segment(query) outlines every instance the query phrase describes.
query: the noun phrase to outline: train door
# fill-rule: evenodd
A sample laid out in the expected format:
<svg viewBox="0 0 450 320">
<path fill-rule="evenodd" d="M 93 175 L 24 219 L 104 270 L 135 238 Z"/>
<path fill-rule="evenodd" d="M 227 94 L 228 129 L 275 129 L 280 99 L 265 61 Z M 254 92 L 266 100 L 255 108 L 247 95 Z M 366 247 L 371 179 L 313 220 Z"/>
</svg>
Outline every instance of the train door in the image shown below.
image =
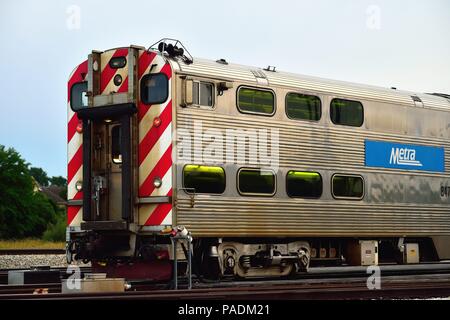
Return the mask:
<svg viewBox="0 0 450 320">
<path fill-rule="evenodd" d="M 93 52 L 88 58 L 87 90 L 88 96 L 88 106 L 77 111 L 78 116 L 83 122 L 83 222 L 80 228 L 88 230 L 127 230 L 130 224 L 134 223 L 134 204 L 136 177 L 134 170 L 136 161 L 137 147 L 135 141 L 137 134 L 136 116 L 137 110 L 136 102 L 137 88 L 136 74 L 137 70 L 138 48 L 131 47 L 115 49 L 104 52 Z"/>
<path fill-rule="evenodd" d="M 132 200 L 134 192 L 133 188 L 134 180 L 132 168 L 133 159 L 132 126 L 132 118 L 127 109 L 132 107 L 114 105 L 110 108 L 124 108 L 124 113 L 118 117 L 99 117 L 84 121 L 87 127 L 83 136 L 83 160 L 84 190 L 91 190 L 84 193 L 84 203 L 83 218 L 86 228 L 95 229 L 126 229 L 129 223 L 133 223 L 133 207 Z"/>
<path fill-rule="evenodd" d="M 110 122 L 98 121 L 93 123 L 93 141 L 92 170 L 93 171 L 92 182 L 93 220 L 100 221 L 118 221 L 122 219 L 122 194 L 121 190 L 122 186 L 122 163 L 121 140 L 121 125 L 117 122 Z"/>
</svg>

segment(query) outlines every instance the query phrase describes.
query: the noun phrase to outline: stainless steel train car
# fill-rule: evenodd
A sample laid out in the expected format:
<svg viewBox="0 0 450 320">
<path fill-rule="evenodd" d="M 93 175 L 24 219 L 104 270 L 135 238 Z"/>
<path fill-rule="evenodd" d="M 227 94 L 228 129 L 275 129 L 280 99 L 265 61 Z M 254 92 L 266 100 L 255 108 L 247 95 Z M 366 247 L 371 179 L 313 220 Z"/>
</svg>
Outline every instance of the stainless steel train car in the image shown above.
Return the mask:
<svg viewBox="0 0 450 320">
<path fill-rule="evenodd" d="M 208 60 L 193 58 L 179 41 L 164 39 L 147 49 L 133 46 L 103 51 L 94 51 L 71 74 L 68 85 L 68 216 L 67 249 L 69 260 L 80 259 L 113 270 L 131 270 L 131 274 L 160 279 L 170 277 L 173 264 L 192 255 L 194 272 L 207 277 L 235 276 L 246 277 L 288 276 L 318 265 L 367 265 L 387 263 L 418 263 L 450 259 L 450 95 L 435 93 L 418 93 L 329 80 L 277 71 L 274 67 L 260 68 L 231 64 L 224 59 Z M 188 234 L 179 249 L 173 253 L 173 238 Z M 186 249 L 186 241 L 192 241 L 192 252 Z M 138 264 L 145 265 L 145 271 L 135 271 Z"/>
</svg>

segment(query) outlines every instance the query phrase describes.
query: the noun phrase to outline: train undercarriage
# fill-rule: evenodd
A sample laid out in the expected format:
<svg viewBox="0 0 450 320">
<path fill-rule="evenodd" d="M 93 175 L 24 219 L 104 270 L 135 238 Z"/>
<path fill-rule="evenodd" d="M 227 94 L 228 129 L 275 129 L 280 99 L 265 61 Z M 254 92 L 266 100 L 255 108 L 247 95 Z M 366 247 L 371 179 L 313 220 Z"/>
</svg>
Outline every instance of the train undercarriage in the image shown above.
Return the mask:
<svg viewBox="0 0 450 320">
<path fill-rule="evenodd" d="M 175 257 L 173 250 L 173 237 L 177 235 L 176 229 L 166 235 L 144 235 L 91 232 L 82 233 L 68 242 L 67 250 L 69 263 L 75 260 L 80 260 L 86 263 L 90 261 L 97 271 L 106 273 L 110 276 L 122 276 L 128 278 L 144 278 L 158 280 L 169 280 L 173 275 L 173 265 L 178 263 L 178 273 L 187 272 L 188 255 L 192 257 L 192 273 L 199 278 L 217 280 L 223 278 L 265 278 L 288 277 L 307 272 L 309 268 L 321 266 L 333 266 L 354 265 L 365 266 L 383 264 L 407 264 L 440 261 L 431 238 L 381 238 L 377 239 L 339 238 L 203 238 L 193 239 L 188 236 L 179 238 Z M 192 247 L 187 244 L 192 239 Z"/>
</svg>

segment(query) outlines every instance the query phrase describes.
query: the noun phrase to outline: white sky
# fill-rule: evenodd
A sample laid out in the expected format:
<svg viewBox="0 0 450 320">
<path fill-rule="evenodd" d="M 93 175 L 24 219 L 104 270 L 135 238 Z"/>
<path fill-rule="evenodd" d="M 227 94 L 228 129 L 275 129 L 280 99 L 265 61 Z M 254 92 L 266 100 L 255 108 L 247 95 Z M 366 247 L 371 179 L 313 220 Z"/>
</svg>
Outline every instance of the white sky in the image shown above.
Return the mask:
<svg viewBox="0 0 450 320">
<path fill-rule="evenodd" d="M 68 75 L 77 64 L 86 59 L 88 53 L 94 49 L 100 50 L 133 44 L 147 46 L 164 37 L 180 39 L 193 56 L 211 59 L 225 58 L 231 62 L 261 67 L 273 64 L 279 70 L 328 78 L 423 92 L 437 92 L 450 93 L 450 2 L 446 0 L 410 1 L 345 0 L 341 1 L 246 1 L 242 0 L 212 1 L 131 1 L 76 1 L 34 1 L 0 0 L 0 7 L 0 100 L 0 144 L 15 148 L 34 166 L 42 167 L 51 175 L 66 175 L 66 88 Z M 81 10 L 79 28 L 68 18 L 73 17 L 68 10 L 74 4 Z"/>
</svg>

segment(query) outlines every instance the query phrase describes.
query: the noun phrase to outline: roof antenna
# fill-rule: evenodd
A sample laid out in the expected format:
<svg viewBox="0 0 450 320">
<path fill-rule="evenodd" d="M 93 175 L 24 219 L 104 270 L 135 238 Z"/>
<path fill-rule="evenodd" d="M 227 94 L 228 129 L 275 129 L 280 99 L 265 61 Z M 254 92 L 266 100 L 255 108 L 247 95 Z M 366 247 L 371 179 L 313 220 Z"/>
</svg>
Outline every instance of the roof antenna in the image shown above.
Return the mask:
<svg viewBox="0 0 450 320">
<path fill-rule="evenodd" d="M 193 63 L 193 57 L 189 52 L 179 40 L 167 38 L 163 38 L 152 45 L 146 50 L 148 51 L 151 49 L 157 50 L 162 53 L 166 52 L 170 57 L 174 58 L 179 57 L 187 64 Z"/>
<path fill-rule="evenodd" d="M 276 72 L 276 68 L 277 67 L 273 66 L 268 65 L 268 67 L 262 70 L 273 72 Z"/>
</svg>

